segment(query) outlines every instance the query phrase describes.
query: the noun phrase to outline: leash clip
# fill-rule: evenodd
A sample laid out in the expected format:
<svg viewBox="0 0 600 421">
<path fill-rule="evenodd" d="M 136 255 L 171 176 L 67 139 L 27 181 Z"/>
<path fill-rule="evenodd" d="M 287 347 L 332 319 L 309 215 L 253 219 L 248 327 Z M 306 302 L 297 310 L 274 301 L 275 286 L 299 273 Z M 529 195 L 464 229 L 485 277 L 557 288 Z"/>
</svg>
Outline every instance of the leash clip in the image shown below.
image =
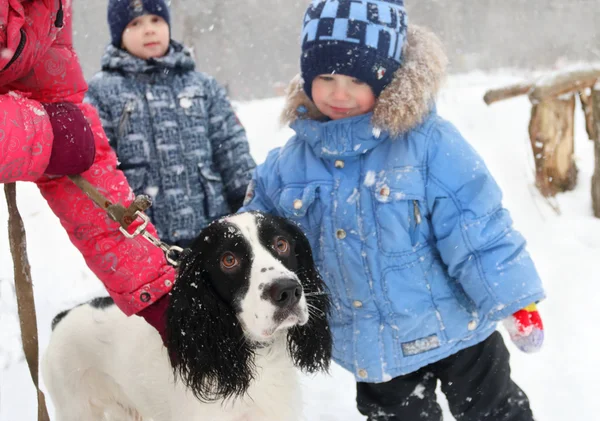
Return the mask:
<svg viewBox="0 0 600 421">
<path fill-rule="evenodd" d="M 173 245 L 169 245 L 159 240 L 147 231 L 147 227 L 150 221 L 147 215 L 146 215 L 140 211 L 136 211 L 133 216 L 135 221 L 135 219 L 139 218 L 143 221 L 141 225 L 137 227 L 135 231 L 130 234 L 122 225 L 119 229 L 124 236 L 130 239 L 134 238 L 141 234 L 144 238 L 152 244 L 162 249 L 165 255 L 166 260 L 174 267 L 178 267 L 180 263 L 176 256 L 180 255 L 183 251 L 183 248 Z"/>
</svg>

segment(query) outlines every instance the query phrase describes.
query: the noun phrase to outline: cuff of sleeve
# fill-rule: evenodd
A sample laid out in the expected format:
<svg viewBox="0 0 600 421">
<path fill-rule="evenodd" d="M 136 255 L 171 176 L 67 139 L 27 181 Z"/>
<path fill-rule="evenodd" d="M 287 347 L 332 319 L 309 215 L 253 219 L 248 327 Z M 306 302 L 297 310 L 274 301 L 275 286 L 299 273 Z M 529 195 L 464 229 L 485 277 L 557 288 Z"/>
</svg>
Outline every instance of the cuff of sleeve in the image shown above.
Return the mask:
<svg viewBox="0 0 600 421">
<path fill-rule="evenodd" d="M 114 300 L 116 305 L 128 316 L 138 313 L 150 305 L 157 301 L 166 294 L 170 292 L 173 286 L 175 279 L 175 270 L 170 270 L 165 272 L 162 276 L 150 283 L 144 285 L 137 290 L 124 293 L 117 293 L 109 291 L 111 296 Z"/>
<path fill-rule="evenodd" d="M 545 298 L 545 292 L 540 292 L 540 293 L 528 296 L 511 303 L 501 308 L 497 308 L 490 312 L 489 316 L 490 320 L 495 321 L 499 321 L 504 319 L 509 316 L 533 303 L 539 302 Z"/>
</svg>

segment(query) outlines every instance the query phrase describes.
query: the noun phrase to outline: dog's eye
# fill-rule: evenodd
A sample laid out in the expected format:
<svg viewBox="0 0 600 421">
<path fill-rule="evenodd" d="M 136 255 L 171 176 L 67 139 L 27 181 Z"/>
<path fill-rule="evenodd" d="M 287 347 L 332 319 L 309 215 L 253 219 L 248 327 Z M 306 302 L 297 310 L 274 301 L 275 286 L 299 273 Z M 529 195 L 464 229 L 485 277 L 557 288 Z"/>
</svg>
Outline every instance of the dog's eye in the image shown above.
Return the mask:
<svg viewBox="0 0 600 421">
<path fill-rule="evenodd" d="M 275 240 L 274 245 L 275 249 L 279 254 L 286 255 L 289 253 L 289 249 L 290 249 L 288 241 L 282 237 L 277 237 Z"/>
<path fill-rule="evenodd" d="M 230 252 L 227 252 L 222 255 L 220 263 L 221 263 L 221 267 L 226 270 L 230 270 L 238 266 L 239 265 L 239 261 L 234 254 Z"/>
</svg>

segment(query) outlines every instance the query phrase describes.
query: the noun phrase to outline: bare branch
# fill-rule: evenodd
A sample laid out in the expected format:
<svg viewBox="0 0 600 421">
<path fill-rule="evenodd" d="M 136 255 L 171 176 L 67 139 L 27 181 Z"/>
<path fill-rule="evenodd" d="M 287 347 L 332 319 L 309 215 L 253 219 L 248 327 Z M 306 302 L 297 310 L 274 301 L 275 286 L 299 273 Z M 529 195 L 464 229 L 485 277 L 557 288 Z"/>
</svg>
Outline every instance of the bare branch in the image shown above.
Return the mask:
<svg viewBox="0 0 600 421">
<path fill-rule="evenodd" d="M 530 94 L 530 98 L 532 102 L 539 102 L 546 98 L 558 96 L 575 91 L 579 91 L 593 87 L 598 79 L 600 79 L 600 67 L 580 70 L 573 70 L 565 72 L 557 72 L 543 78 L 535 83 L 534 88 Z"/>
<path fill-rule="evenodd" d="M 484 96 L 484 101 L 487 105 L 491 105 L 492 103 L 511 98 L 522 95 L 529 94 L 532 88 L 532 83 L 522 83 L 514 85 L 503 88 L 495 89 L 487 91 Z"/>
</svg>

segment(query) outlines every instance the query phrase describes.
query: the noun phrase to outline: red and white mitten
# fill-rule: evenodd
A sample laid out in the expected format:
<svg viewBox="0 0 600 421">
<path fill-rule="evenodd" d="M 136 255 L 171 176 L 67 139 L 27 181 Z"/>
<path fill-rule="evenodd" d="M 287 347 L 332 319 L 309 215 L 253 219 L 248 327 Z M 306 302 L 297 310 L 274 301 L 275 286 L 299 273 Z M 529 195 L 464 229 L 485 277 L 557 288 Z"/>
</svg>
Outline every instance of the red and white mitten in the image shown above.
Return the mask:
<svg viewBox="0 0 600 421">
<path fill-rule="evenodd" d="M 504 319 L 503 323 L 508 332 L 513 343 L 523 352 L 530 353 L 539 351 L 542 345 L 544 338 L 544 332 L 542 320 L 535 303 L 533 303 L 528 306 L 516 312 L 511 316 Z"/>
</svg>

